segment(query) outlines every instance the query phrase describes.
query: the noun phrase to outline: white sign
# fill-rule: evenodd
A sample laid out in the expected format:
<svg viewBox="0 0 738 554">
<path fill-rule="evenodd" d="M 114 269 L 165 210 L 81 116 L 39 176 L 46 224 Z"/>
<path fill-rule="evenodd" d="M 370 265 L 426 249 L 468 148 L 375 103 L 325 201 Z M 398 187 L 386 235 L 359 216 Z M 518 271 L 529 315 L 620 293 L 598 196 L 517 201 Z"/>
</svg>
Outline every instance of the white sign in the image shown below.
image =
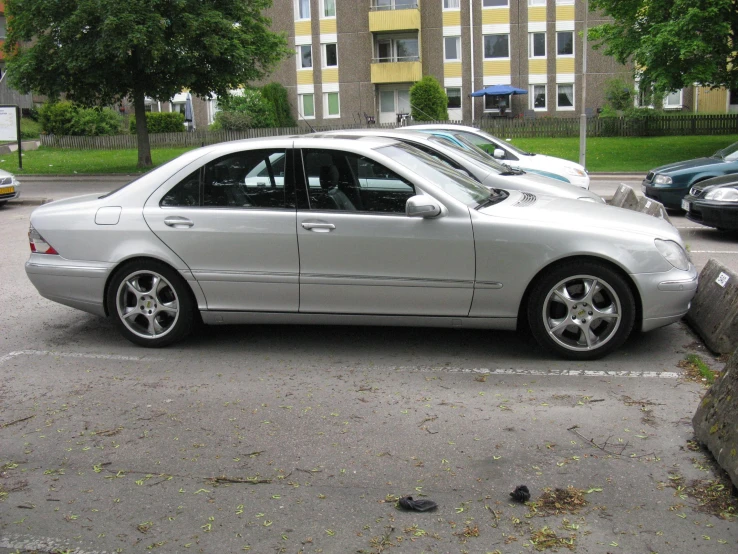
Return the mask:
<svg viewBox="0 0 738 554">
<path fill-rule="evenodd" d="M 0 107 L 0 141 L 18 141 L 17 128 L 17 112 L 15 107 Z"/>
<path fill-rule="evenodd" d="M 719 286 L 724 288 L 730 277 L 726 274 L 727 273 L 721 272 L 718 277 L 717 276 L 716 282 Z"/>
</svg>

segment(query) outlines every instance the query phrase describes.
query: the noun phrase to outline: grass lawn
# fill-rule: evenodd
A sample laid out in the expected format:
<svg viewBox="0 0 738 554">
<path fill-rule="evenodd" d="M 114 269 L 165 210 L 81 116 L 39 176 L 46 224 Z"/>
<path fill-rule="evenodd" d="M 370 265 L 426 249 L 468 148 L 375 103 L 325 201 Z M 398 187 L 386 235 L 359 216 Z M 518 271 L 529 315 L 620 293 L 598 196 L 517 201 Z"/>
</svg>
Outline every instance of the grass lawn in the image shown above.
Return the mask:
<svg viewBox="0 0 738 554">
<path fill-rule="evenodd" d="M 588 138 L 586 164 L 589 172 L 633 172 L 644 173 L 651 169 L 668 163 L 711 155 L 717 150 L 738 141 L 738 134 L 717 136 L 637 137 L 629 138 Z M 18 170 L 18 153 L 0 155 L 0 168 L 18 174 L 76 174 L 115 173 L 134 174 L 143 173 L 137 167 L 137 150 L 72 150 L 41 147 L 38 151 L 25 152 L 23 156 L 23 171 Z M 536 138 L 532 139 L 515 139 L 510 142 L 522 149 L 577 161 L 579 156 L 579 138 Z M 187 147 L 152 149 L 152 157 L 155 165 L 160 165 L 191 149 Z"/>
</svg>

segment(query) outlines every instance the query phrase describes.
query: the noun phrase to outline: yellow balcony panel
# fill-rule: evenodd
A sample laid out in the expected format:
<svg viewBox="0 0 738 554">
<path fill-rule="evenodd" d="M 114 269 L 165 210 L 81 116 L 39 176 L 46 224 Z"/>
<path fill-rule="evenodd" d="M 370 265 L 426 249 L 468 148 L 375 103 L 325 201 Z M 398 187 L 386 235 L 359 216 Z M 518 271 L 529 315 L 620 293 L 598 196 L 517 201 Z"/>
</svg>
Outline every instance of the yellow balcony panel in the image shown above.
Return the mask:
<svg viewBox="0 0 738 554">
<path fill-rule="evenodd" d="M 574 74 L 575 72 L 575 62 L 574 58 L 557 58 L 556 63 L 556 69 L 557 73 Z"/>
<path fill-rule="evenodd" d="M 575 21 L 575 9 L 574 5 L 556 5 L 556 21 Z"/>
<path fill-rule="evenodd" d="M 444 78 L 455 78 L 462 77 L 462 62 L 448 62 L 444 64 Z"/>
<path fill-rule="evenodd" d="M 419 30 L 421 26 L 420 10 L 416 8 L 413 9 L 369 11 L 369 28 L 370 32 L 379 32 L 409 30 Z"/>
<path fill-rule="evenodd" d="M 483 76 L 511 75 L 510 64 L 509 59 L 504 61 L 484 61 L 483 68 Z"/>
<path fill-rule="evenodd" d="M 313 84 L 313 70 L 297 70 L 297 85 L 306 85 Z"/>
<path fill-rule="evenodd" d="M 529 74 L 536 75 L 542 75 L 547 73 L 547 59 L 529 59 Z"/>
<path fill-rule="evenodd" d="M 422 66 L 420 61 L 415 62 L 401 62 L 371 63 L 371 82 L 375 84 L 406 82 L 414 82 L 419 81 L 422 77 Z"/>
<path fill-rule="evenodd" d="M 322 77 L 323 83 L 339 83 L 338 72 L 338 68 L 322 68 Z"/>
<path fill-rule="evenodd" d="M 510 24 L 510 14 L 509 9 L 483 9 L 482 12 L 482 25 L 506 24 Z"/>
<path fill-rule="evenodd" d="M 529 22 L 546 22 L 546 7 L 540 7 L 529 7 L 528 18 Z"/>
<path fill-rule="evenodd" d="M 320 19 L 320 34 L 324 35 L 327 34 L 337 34 L 337 23 L 335 18 L 331 19 Z"/>
<path fill-rule="evenodd" d="M 301 21 L 295 22 L 295 36 L 308 36 L 312 35 L 311 22 L 310 20 Z"/>
<path fill-rule="evenodd" d="M 460 11 L 456 10 L 457 11 L 443 11 L 443 26 L 460 26 L 461 22 Z"/>
</svg>

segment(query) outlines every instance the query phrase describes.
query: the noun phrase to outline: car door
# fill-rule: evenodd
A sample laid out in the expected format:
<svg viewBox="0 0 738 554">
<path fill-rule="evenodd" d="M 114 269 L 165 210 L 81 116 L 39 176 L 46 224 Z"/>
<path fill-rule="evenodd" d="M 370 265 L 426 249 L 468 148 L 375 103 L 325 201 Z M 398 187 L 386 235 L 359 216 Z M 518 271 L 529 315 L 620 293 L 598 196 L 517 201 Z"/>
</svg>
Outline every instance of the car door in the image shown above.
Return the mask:
<svg viewBox="0 0 738 554">
<path fill-rule="evenodd" d="M 421 192 L 410 180 L 401 177 L 374 159 L 365 155 L 338 150 L 308 148 L 296 151 L 296 176 L 302 163 L 305 202 L 301 205 L 298 192 L 297 232 L 300 255 L 300 311 L 310 313 L 371 314 L 417 316 L 468 316 L 472 298 L 475 266 L 473 236 L 468 210 L 458 208 L 437 219 L 409 218 L 404 211 L 407 199 Z M 347 199 L 339 202 L 331 198 L 335 188 Z"/>
<path fill-rule="evenodd" d="M 296 217 L 291 149 L 274 148 L 237 151 L 216 158 L 194 170 L 189 170 L 172 186 L 163 186 L 146 202 L 144 216 L 152 231 L 188 265 L 204 292 L 209 310 L 297 312 L 299 303 L 299 263 L 295 225 Z"/>
</svg>

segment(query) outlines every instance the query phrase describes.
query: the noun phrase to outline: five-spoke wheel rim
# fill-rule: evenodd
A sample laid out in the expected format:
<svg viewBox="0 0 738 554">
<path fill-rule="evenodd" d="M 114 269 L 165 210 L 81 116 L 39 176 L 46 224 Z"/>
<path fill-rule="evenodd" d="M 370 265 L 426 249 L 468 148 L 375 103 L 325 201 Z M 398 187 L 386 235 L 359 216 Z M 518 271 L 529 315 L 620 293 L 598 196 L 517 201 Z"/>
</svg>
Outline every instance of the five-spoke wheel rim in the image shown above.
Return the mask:
<svg viewBox="0 0 738 554">
<path fill-rule="evenodd" d="M 160 338 L 170 332 L 175 326 L 179 317 L 179 300 L 175 290 L 169 281 L 160 274 L 153 271 L 138 271 L 129 275 L 123 280 L 118 288 L 116 299 L 117 312 L 121 321 L 131 332 L 140 337 L 148 339 Z"/>
<path fill-rule="evenodd" d="M 551 289 L 544 302 L 542 315 L 545 329 L 552 340 L 569 350 L 580 351 L 591 351 L 600 348 L 613 338 L 620 326 L 622 311 L 619 296 L 609 284 L 600 278 L 588 275 L 576 275 L 562 280 Z"/>
</svg>

